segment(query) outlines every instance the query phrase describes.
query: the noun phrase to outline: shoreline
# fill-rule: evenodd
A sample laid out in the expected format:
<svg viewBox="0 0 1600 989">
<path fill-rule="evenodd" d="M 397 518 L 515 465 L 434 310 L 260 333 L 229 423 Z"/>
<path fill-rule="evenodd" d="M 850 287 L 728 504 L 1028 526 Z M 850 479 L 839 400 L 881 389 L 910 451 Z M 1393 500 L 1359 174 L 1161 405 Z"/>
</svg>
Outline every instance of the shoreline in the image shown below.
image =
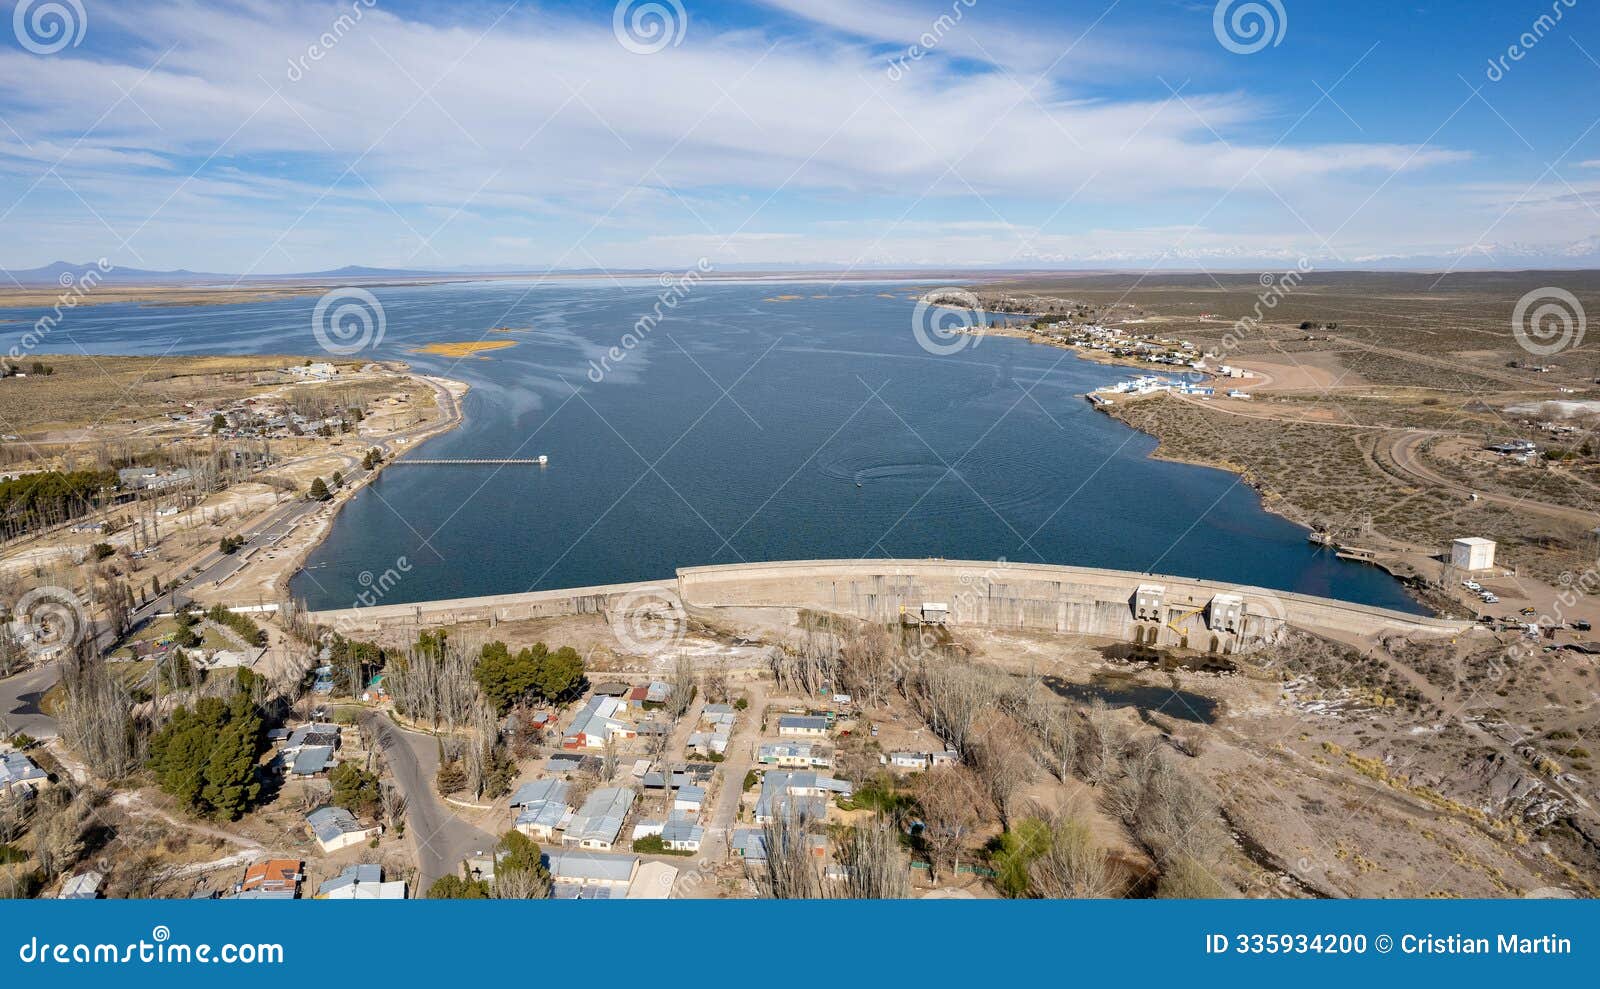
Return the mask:
<svg viewBox="0 0 1600 989">
<path fill-rule="evenodd" d="M 386 441 L 372 444 L 377 447 L 404 435 L 410 437 L 399 452 L 385 447 L 385 456 L 377 468 L 355 483 L 346 486 L 330 504 L 326 515 L 310 525 L 317 527 L 304 546 L 292 558 L 273 586 L 282 598 L 290 600 L 290 584 L 304 569 L 306 561 L 326 540 L 343 509 L 363 490 L 377 479 L 399 456 L 459 427 L 465 420 L 462 399 L 469 393 L 471 386 L 460 380 L 418 373 L 402 363 L 398 375 L 421 382 L 434 389 L 436 402 L 443 411 L 442 398 L 449 401 L 448 413 L 437 422 L 409 434 L 403 431 Z"/>
</svg>

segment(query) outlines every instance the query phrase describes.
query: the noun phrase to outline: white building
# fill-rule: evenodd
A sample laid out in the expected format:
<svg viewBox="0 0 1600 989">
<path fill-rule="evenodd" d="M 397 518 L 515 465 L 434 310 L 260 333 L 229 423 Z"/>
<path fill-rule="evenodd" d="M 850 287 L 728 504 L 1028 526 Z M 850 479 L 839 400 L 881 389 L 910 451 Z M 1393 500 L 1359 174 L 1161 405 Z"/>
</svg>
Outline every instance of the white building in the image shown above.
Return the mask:
<svg viewBox="0 0 1600 989">
<path fill-rule="evenodd" d="M 1453 540 L 1451 551 L 1451 562 L 1455 568 L 1467 571 L 1479 571 L 1494 568 L 1496 543 L 1492 540 L 1479 537 L 1466 537 Z"/>
</svg>

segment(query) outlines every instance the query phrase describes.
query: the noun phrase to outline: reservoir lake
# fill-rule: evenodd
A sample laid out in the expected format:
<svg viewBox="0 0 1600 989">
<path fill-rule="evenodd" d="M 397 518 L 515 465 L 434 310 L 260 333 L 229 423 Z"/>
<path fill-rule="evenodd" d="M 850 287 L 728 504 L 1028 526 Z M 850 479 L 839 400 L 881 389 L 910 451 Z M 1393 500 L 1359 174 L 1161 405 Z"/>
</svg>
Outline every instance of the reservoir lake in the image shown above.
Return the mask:
<svg viewBox="0 0 1600 989">
<path fill-rule="evenodd" d="M 653 279 L 502 281 L 370 288 L 383 307 L 383 335 L 359 357 L 407 361 L 417 371 L 467 382 L 463 425 L 403 454 L 435 458 L 549 458 L 548 466 L 447 466 L 388 469 L 346 506 L 291 588 L 314 609 L 350 607 L 371 581 L 404 559 L 408 572 L 383 598 L 390 603 L 669 578 L 681 566 L 806 558 L 935 557 L 1065 564 L 1184 575 L 1289 590 L 1420 612 L 1398 582 L 1376 568 L 1340 560 L 1307 542 L 1305 530 L 1264 510 L 1256 493 L 1224 471 L 1149 459 L 1156 440 L 1092 410 L 1082 394 L 1136 373 L 1009 337 L 972 337 L 954 354 L 928 353 L 913 332 L 916 299 L 927 287 L 901 282 L 699 281 L 641 333 L 635 327 L 670 290 Z M 273 353 L 324 356 L 312 326 L 316 295 L 229 305 L 157 307 L 115 302 L 72 309 L 37 352 L 131 354 Z M 427 343 L 512 340 L 517 345 L 466 359 L 410 353 Z M 0 342 L 13 347 L 44 309 L 0 311 Z"/>
</svg>

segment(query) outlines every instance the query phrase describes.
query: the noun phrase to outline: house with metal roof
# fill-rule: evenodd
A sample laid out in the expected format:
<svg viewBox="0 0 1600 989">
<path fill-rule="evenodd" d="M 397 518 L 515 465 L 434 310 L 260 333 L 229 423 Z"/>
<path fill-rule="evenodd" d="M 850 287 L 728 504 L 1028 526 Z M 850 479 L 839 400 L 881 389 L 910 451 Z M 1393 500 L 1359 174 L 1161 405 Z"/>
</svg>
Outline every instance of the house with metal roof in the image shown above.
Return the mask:
<svg viewBox="0 0 1600 989">
<path fill-rule="evenodd" d="M 382 866 L 375 864 L 359 864 L 346 867 L 339 876 L 320 884 L 315 899 L 385 900 L 406 898 L 406 883 L 400 880 L 384 882 L 382 878 Z"/>
<path fill-rule="evenodd" d="M 334 764 L 334 748 L 330 746 L 308 746 L 300 749 L 294 754 L 289 767 L 289 773 L 294 776 L 312 776 L 329 770 Z"/>
<path fill-rule="evenodd" d="M 885 764 L 895 771 L 911 773 L 922 772 L 928 769 L 930 764 L 930 754 L 923 752 L 899 751 L 890 753 L 882 758 Z"/>
<path fill-rule="evenodd" d="M 829 723 L 827 718 L 823 716 L 799 715 L 782 715 L 778 721 L 778 734 L 782 737 L 795 737 L 826 738 L 829 732 Z"/>
<path fill-rule="evenodd" d="M 318 809 L 307 816 L 306 821 L 307 830 L 324 853 L 331 853 L 347 847 L 369 841 L 383 833 L 380 825 L 364 825 L 345 807 L 329 806 Z"/>
<path fill-rule="evenodd" d="M 694 816 L 678 810 L 674 810 L 662 828 L 661 835 L 663 846 L 669 850 L 695 852 L 699 852 L 704 836 L 704 828 L 699 825 Z"/>
<path fill-rule="evenodd" d="M 626 702 L 620 697 L 597 694 L 588 699 L 577 713 L 562 740 L 562 747 L 568 749 L 598 749 L 603 747 L 608 740 L 636 737 L 636 728 L 620 717 Z"/>
<path fill-rule="evenodd" d="M 616 842 L 635 797 L 633 789 L 610 787 L 594 790 L 567 824 L 563 836 L 563 844 L 587 849 L 610 850 Z"/>
<path fill-rule="evenodd" d="M 706 800 L 706 788 L 696 785 L 689 785 L 679 788 L 673 795 L 673 811 L 682 811 L 696 816 L 700 813 Z"/>
<path fill-rule="evenodd" d="M 57 899 L 86 899 L 90 900 L 99 898 L 99 891 L 104 879 L 101 873 L 93 871 L 87 871 L 71 877 L 65 881 Z"/>
<path fill-rule="evenodd" d="M 563 780 L 548 778 L 523 784 L 513 796 L 512 807 L 520 809 L 513 826 L 524 834 L 541 841 L 553 840 L 556 832 L 564 827 L 573 812 L 566 800 L 569 785 Z"/>
<path fill-rule="evenodd" d="M 573 886 L 579 890 L 595 888 L 618 894 L 625 894 L 639 867 L 640 857 L 630 854 L 614 854 L 596 851 L 561 848 L 545 852 L 541 857 L 551 875 L 557 898 L 578 898 Z"/>
<path fill-rule="evenodd" d="M 784 768 L 830 768 L 833 760 L 831 749 L 814 742 L 798 741 L 800 742 L 782 742 L 762 744 L 758 750 L 757 761 L 764 765 L 772 765 Z"/>
<path fill-rule="evenodd" d="M 0 755 L 0 790 L 9 790 L 14 786 L 31 788 L 48 780 L 48 775 L 35 764 L 30 757 L 21 752 L 12 751 Z"/>
<path fill-rule="evenodd" d="M 295 729 L 284 744 L 283 751 L 287 753 L 297 751 L 305 747 L 325 747 L 335 748 L 339 747 L 341 730 L 338 724 L 313 722 Z"/>
<path fill-rule="evenodd" d="M 749 863 L 765 862 L 767 856 L 767 851 L 765 830 L 757 828 L 735 829 L 730 845 L 732 851 Z"/>
<path fill-rule="evenodd" d="M 831 798 L 836 795 L 848 797 L 854 792 L 850 782 L 820 775 L 811 771 L 769 771 L 763 777 L 755 811 L 755 821 L 759 824 L 770 823 L 780 813 L 788 817 L 800 817 L 812 820 L 825 819 Z"/>
<path fill-rule="evenodd" d="M 565 775 L 580 774 L 594 776 L 598 776 L 602 766 L 601 758 L 591 755 L 581 755 L 570 752 L 555 752 L 547 759 L 546 770 L 550 772 Z"/>
<path fill-rule="evenodd" d="M 732 726 L 737 718 L 736 710 L 731 704 L 707 704 L 702 710 L 701 721 L 708 726 L 714 726 L 724 724 Z"/>
</svg>

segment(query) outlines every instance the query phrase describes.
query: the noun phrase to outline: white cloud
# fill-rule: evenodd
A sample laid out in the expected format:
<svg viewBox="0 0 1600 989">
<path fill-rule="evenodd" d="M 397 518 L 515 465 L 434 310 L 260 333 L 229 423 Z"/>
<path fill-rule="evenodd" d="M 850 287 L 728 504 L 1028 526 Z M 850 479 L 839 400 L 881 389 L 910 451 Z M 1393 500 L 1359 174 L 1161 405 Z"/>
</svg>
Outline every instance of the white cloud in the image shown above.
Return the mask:
<svg viewBox="0 0 1600 989">
<path fill-rule="evenodd" d="M 847 260 L 871 256 L 996 263 L 1013 257 L 1162 251 L 1145 214 L 1153 208 L 1206 226 L 1175 250 L 1316 241 L 1302 223 L 1331 234 L 1374 187 L 1402 193 L 1406 174 L 1463 160 L 1461 150 L 1374 142 L 1277 145 L 1257 137 L 1273 111 L 1235 94 L 1185 91 L 1184 97 L 1111 98 L 1081 80 L 1033 86 L 1009 71 L 960 71 L 943 60 L 926 60 L 896 83 L 883 73 L 883 57 L 857 41 L 900 42 L 931 14 L 887 3 L 770 1 L 771 5 L 854 38 L 795 39 L 748 30 L 728 34 L 695 19 L 683 46 L 641 57 L 616 44 L 608 17 L 588 22 L 519 7 L 495 24 L 422 24 L 373 6 L 314 61 L 303 57 L 351 3 L 206 3 L 154 0 L 134 10 L 97 8 L 96 27 L 128 33 L 117 60 L 99 52 L 40 59 L 11 49 L 0 54 L 0 96 L 20 140 L 0 144 L 0 192 L 33 243 L 64 245 L 87 229 L 71 200 L 28 186 L 49 165 L 144 255 L 180 265 L 282 270 L 286 264 L 509 262 L 583 266 L 591 252 L 607 263 L 664 264 L 725 250 L 743 260 Z M 986 49 L 1047 65 L 1076 35 L 1033 35 L 971 11 L 949 38 L 949 53 L 982 60 Z M 1382 199 L 1358 223 L 1359 235 L 1386 249 Z M 1095 37 L 1080 57 L 1103 63 L 1140 57 Z M 1117 210 L 1136 211 L 1126 231 L 1105 224 Z M 814 237 L 829 220 L 852 228 L 838 238 Z"/>
</svg>

